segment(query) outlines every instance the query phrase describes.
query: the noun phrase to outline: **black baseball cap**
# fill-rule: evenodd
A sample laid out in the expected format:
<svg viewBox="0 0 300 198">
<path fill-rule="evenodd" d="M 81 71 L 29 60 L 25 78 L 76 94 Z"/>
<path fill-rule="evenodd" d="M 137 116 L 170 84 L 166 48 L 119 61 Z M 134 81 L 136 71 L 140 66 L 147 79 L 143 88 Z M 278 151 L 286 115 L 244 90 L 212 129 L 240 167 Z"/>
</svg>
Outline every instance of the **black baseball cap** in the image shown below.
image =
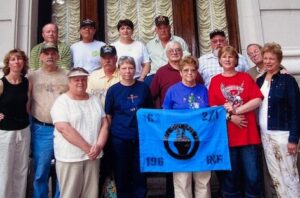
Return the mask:
<svg viewBox="0 0 300 198">
<path fill-rule="evenodd" d="M 156 26 L 158 26 L 162 24 L 165 25 L 169 25 L 169 18 L 166 16 L 160 15 L 155 18 L 155 22 Z"/>
<path fill-rule="evenodd" d="M 103 57 L 104 55 L 108 55 L 115 56 L 117 54 L 116 49 L 114 46 L 110 45 L 105 45 L 101 47 L 100 52 L 100 56 Z"/>
<path fill-rule="evenodd" d="M 85 19 L 83 20 L 82 20 L 80 24 L 80 28 L 87 26 L 90 26 L 96 28 L 96 24 L 95 21 L 94 21 L 90 19 Z"/>
</svg>

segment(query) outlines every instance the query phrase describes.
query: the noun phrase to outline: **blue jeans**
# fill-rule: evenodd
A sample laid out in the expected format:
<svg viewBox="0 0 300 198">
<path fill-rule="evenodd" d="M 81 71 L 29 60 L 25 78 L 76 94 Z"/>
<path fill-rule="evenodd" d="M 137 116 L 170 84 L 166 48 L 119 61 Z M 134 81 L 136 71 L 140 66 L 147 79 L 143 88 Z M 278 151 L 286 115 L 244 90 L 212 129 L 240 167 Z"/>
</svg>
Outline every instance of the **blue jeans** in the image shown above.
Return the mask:
<svg viewBox="0 0 300 198">
<path fill-rule="evenodd" d="M 31 125 L 31 146 L 32 152 L 34 173 L 33 190 L 33 198 L 48 198 L 48 186 L 49 176 L 51 165 L 51 160 L 54 159 L 53 139 L 54 137 L 53 133 L 54 127 L 49 126 L 45 126 L 32 122 Z M 56 187 L 55 198 L 59 198 L 59 187 L 56 179 Z"/>
<path fill-rule="evenodd" d="M 222 194 L 224 198 L 238 198 L 242 197 L 251 198 L 255 198 L 262 197 L 262 173 L 261 156 L 260 145 L 247 145 L 249 146 L 233 147 L 230 148 L 231 171 L 223 171 L 217 172 L 221 183 L 221 188 Z"/>
<path fill-rule="evenodd" d="M 146 194 L 146 175 L 140 172 L 139 153 L 139 148 L 138 141 L 134 140 L 126 140 L 118 138 L 111 136 L 111 141 L 114 173 L 116 186 L 117 190 L 117 198 L 144 198 Z"/>
</svg>

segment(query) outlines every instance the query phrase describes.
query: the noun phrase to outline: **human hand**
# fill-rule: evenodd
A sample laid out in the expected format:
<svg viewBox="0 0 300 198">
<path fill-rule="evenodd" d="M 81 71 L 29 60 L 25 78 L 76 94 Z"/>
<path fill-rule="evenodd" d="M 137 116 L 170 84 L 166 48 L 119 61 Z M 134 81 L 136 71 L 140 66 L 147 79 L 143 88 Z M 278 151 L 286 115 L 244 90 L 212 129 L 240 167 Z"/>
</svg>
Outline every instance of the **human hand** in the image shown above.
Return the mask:
<svg viewBox="0 0 300 198">
<path fill-rule="evenodd" d="M 224 108 L 227 109 L 225 110 L 231 114 L 235 114 L 235 109 L 232 102 L 227 102 L 224 104 Z"/>
<path fill-rule="evenodd" d="M 96 144 L 94 144 L 90 149 L 90 153 L 89 151 L 88 155 L 91 160 L 95 160 L 98 156 L 100 153 L 102 149 L 101 149 L 100 145 Z"/>
<path fill-rule="evenodd" d="M 289 143 L 287 144 L 288 152 L 290 155 L 296 155 L 297 153 L 297 144 L 291 143 Z"/>
<path fill-rule="evenodd" d="M 4 117 L 5 117 L 3 113 L 0 113 L 0 121 L 4 119 Z"/>
<path fill-rule="evenodd" d="M 248 122 L 245 116 L 243 115 L 231 115 L 231 121 L 240 128 L 246 127 L 248 126 Z"/>
</svg>

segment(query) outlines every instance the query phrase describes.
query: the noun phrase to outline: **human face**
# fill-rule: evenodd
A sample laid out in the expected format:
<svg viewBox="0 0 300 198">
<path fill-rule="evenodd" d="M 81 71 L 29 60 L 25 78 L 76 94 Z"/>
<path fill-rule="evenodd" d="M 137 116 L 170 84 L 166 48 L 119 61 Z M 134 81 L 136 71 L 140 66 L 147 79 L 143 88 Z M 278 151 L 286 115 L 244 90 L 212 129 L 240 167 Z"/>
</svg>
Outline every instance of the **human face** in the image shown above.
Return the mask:
<svg viewBox="0 0 300 198">
<path fill-rule="evenodd" d="M 122 38 L 131 38 L 133 33 L 133 30 L 128 26 L 124 26 L 124 25 L 120 27 L 119 30 L 119 36 Z"/>
<path fill-rule="evenodd" d="M 77 76 L 69 78 L 69 90 L 71 94 L 77 95 L 81 95 L 86 93 L 87 83 L 87 76 Z"/>
<path fill-rule="evenodd" d="M 250 45 L 252 46 L 248 47 L 247 52 L 248 57 L 249 57 L 254 64 L 257 65 L 261 63 L 262 63 L 263 60 L 262 57 L 261 51 L 258 46 L 254 45 Z"/>
<path fill-rule="evenodd" d="M 226 52 L 222 54 L 219 60 L 221 66 L 223 67 L 224 71 L 230 71 L 235 70 L 235 66 L 237 62 L 236 57 L 233 55 L 227 52 Z"/>
<path fill-rule="evenodd" d="M 53 24 L 48 24 L 44 26 L 42 32 L 42 36 L 45 42 L 52 42 L 57 43 L 58 39 L 58 32 L 57 27 Z"/>
<path fill-rule="evenodd" d="M 131 64 L 127 62 L 124 62 L 121 66 L 120 64 L 119 71 L 120 75 L 122 80 L 125 81 L 132 81 L 134 78 L 135 70 L 134 65 Z"/>
<path fill-rule="evenodd" d="M 155 29 L 158 36 L 160 40 L 169 40 L 171 36 L 171 27 L 168 25 L 160 24 L 162 25 L 157 26 L 156 29 Z"/>
<path fill-rule="evenodd" d="M 116 67 L 117 57 L 112 55 L 106 55 L 102 56 L 100 61 L 101 61 L 102 68 L 106 71 L 111 71 L 111 72 L 115 71 Z"/>
<path fill-rule="evenodd" d="M 59 57 L 58 52 L 54 50 L 50 49 L 45 51 L 40 54 L 40 58 L 43 65 L 48 66 L 56 66 L 56 62 L 58 61 Z"/>
<path fill-rule="evenodd" d="M 182 49 L 178 44 L 174 44 L 174 45 L 170 47 L 171 48 L 167 50 L 166 53 L 166 54 L 168 58 L 169 62 L 175 62 L 180 61 L 183 55 L 183 53 Z"/>
<path fill-rule="evenodd" d="M 82 38 L 83 42 L 84 41 L 90 42 L 93 41 L 95 33 L 96 33 L 96 29 L 94 27 L 90 26 L 84 26 L 80 28 L 80 34 Z"/>
<path fill-rule="evenodd" d="M 226 38 L 220 35 L 215 35 L 211 40 L 211 48 L 214 50 L 218 50 L 227 45 L 227 43 Z"/>
<path fill-rule="evenodd" d="M 277 55 L 271 52 L 265 52 L 263 56 L 263 62 L 264 66 L 268 73 L 273 73 L 277 72 L 280 68 L 280 63 L 277 56 L 275 56 Z"/>
<path fill-rule="evenodd" d="M 24 66 L 24 59 L 19 55 L 15 53 L 16 54 L 12 54 L 9 59 L 8 65 L 10 72 L 21 72 Z"/>
<path fill-rule="evenodd" d="M 188 85 L 195 85 L 196 83 L 197 70 L 195 66 L 195 65 L 190 64 L 186 64 L 186 66 L 185 64 L 180 72 L 180 76 L 181 74 L 183 84 Z"/>
</svg>

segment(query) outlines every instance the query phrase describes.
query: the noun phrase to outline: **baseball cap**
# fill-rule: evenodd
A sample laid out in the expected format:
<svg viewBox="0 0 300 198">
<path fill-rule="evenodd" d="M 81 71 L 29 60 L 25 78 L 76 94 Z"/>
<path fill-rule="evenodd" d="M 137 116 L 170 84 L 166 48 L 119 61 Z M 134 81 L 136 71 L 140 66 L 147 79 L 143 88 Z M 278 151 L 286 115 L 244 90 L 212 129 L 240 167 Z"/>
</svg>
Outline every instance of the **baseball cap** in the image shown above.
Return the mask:
<svg viewBox="0 0 300 198">
<path fill-rule="evenodd" d="M 166 16 L 160 15 L 155 18 L 155 22 L 156 26 L 158 26 L 162 24 L 165 25 L 169 25 L 169 18 Z"/>
<path fill-rule="evenodd" d="M 43 45 L 40 53 L 42 53 L 50 49 L 55 50 L 57 53 L 58 51 L 58 49 L 56 44 L 51 42 L 46 42 L 48 43 L 44 43 Z"/>
<path fill-rule="evenodd" d="M 95 21 L 94 21 L 90 19 L 85 19 L 83 20 L 82 20 L 80 24 L 80 28 L 87 26 L 90 26 L 96 28 L 96 24 Z"/>
<path fill-rule="evenodd" d="M 116 49 L 114 46 L 109 45 L 105 45 L 101 47 L 100 51 L 100 55 L 101 57 L 105 55 L 111 55 L 113 56 L 117 54 Z"/>
</svg>

